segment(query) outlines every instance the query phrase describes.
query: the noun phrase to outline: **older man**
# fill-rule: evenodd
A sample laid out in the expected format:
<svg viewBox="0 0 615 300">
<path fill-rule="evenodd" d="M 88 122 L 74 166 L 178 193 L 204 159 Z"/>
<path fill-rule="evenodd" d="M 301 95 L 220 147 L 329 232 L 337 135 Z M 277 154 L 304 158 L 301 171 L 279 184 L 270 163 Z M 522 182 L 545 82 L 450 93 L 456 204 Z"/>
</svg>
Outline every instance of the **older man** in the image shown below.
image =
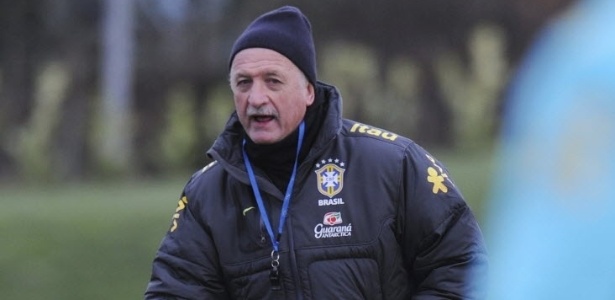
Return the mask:
<svg viewBox="0 0 615 300">
<path fill-rule="evenodd" d="M 287 6 L 262 15 L 249 25 L 233 46 L 230 61 L 230 82 L 236 110 L 222 133 L 208 153 L 214 162 L 196 173 L 185 187 L 169 231 L 163 241 L 153 263 L 153 273 L 146 292 L 146 299 L 467 299 L 482 297 L 473 284 L 475 277 L 485 273 L 486 258 L 482 235 L 473 215 L 442 164 L 411 140 L 390 132 L 340 117 L 341 97 L 335 87 L 317 81 L 315 52 L 309 20 L 296 8 Z"/>
</svg>

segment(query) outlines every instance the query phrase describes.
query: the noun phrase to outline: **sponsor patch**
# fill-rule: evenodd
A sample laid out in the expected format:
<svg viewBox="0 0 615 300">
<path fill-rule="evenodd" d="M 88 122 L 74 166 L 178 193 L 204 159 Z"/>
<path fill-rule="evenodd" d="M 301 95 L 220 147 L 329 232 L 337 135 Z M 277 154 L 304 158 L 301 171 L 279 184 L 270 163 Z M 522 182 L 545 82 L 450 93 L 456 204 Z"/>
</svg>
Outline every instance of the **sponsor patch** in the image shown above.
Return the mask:
<svg viewBox="0 0 615 300">
<path fill-rule="evenodd" d="M 339 212 L 329 212 L 324 215 L 323 222 L 326 225 L 332 226 L 333 225 L 341 224 L 342 222 L 341 213 Z"/>
<path fill-rule="evenodd" d="M 351 128 L 350 131 L 352 133 L 358 133 L 370 136 L 378 137 L 386 140 L 395 141 L 398 137 L 398 135 L 387 131 L 356 122 L 355 122 Z"/>
<path fill-rule="evenodd" d="M 180 216 L 180 212 L 184 210 L 186 205 L 188 204 L 188 200 L 186 196 L 182 196 L 180 200 L 178 202 L 178 207 L 177 207 L 172 219 L 172 225 L 170 229 L 170 232 L 174 232 L 178 227 L 178 223 Z"/>
<path fill-rule="evenodd" d="M 327 212 L 323 218 L 323 222 L 316 225 L 314 229 L 314 237 L 318 239 L 325 238 L 332 238 L 347 237 L 351 236 L 352 232 L 352 224 L 348 222 L 348 225 L 341 225 L 343 222 L 341 212 Z"/>
</svg>

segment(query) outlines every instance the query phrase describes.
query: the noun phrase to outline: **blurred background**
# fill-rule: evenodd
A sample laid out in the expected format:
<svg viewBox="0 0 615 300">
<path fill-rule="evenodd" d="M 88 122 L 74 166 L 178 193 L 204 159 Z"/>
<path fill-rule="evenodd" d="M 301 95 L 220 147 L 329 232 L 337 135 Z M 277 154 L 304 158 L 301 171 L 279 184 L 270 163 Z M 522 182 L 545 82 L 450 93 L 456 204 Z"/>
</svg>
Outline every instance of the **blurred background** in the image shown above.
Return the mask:
<svg viewBox="0 0 615 300">
<path fill-rule="evenodd" d="M 410 137 L 431 151 L 445 164 L 481 221 L 485 219 L 485 204 L 492 179 L 493 163 L 507 87 L 518 65 L 539 31 L 574 0 L 477 0 L 347 1 L 129 0 L 0 0 L 0 297 L 10 299 L 142 299 L 156 249 L 168 226 L 184 183 L 194 171 L 208 163 L 205 152 L 221 130 L 234 107 L 227 81 L 228 57 L 233 41 L 256 16 L 284 4 L 298 5 L 311 20 L 317 51 L 319 79 L 339 87 L 344 98 L 344 116 Z"/>
</svg>

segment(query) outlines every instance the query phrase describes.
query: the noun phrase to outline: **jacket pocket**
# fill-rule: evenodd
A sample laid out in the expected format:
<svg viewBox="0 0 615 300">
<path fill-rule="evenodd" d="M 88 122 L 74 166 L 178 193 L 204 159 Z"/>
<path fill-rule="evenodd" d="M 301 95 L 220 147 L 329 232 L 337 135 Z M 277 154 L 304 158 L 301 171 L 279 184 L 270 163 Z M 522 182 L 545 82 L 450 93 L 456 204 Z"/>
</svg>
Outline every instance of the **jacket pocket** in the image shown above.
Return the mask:
<svg viewBox="0 0 615 300">
<path fill-rule="evenodd" d="M 313 299 L 382 299 L 382 289 L 381 285 L 378 265 L 376 261 L 370 258 L 349 258 L 347 259 L 336 259 L 320 261 L 311 263 L 308 269 L 311 294 Z"/>
</svg>

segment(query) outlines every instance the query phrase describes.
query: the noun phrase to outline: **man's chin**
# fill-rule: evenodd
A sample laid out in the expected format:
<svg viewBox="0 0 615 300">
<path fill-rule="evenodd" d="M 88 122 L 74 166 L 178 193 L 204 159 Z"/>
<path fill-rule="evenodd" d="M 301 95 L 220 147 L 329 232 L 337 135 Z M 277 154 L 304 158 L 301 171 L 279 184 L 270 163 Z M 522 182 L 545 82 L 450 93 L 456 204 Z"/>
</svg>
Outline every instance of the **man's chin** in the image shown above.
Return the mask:
<svg viewBox="0 0 615 300">
<path fill-rule="evenodd" d="M 264 145 L 269 144 L 273 144 L 281 140 L 281 139 L 275 136 L 270 135 L 266 135 L 258 133 L 256 134 L 252 134 L 250 135 L 250 139 L 256 144 L 262 144 Z"/>
</svg>

